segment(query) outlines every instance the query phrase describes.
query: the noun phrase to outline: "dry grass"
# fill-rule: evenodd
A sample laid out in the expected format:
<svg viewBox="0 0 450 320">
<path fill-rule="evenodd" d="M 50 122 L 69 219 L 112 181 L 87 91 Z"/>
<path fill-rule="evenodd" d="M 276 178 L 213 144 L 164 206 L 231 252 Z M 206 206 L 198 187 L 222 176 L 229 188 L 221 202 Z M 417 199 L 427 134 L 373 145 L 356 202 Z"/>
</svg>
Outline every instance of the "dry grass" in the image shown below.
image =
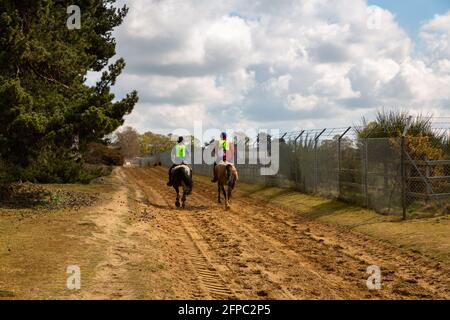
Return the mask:
<svg viewBox="0 0 450 320">
<path fill-rule="evenodd" d="M 83 271 L 83 285 L 88 285 L 95 267 L 103 255 L 107 244 L 89 247 L 85 245 L 84 240 L 88 235 L 96 231 L 96 225 L 82 222 L 93 208 L 80 206 L 66 209 L 51 210 L 44 208 L 0 208 L 0 299 L 36 299 L 69 298 L 72 293 L 66 287 L 66 269 L 68 265 L 74 264 L 79 265 Z M 48 185 L 44 188 L 72 191 L 76 191 L 102 195 L 101 201 L 108 201 L 115 186 L 112 180 L 104 177 L 103 180 L 90 185 Z"/>
</svg>

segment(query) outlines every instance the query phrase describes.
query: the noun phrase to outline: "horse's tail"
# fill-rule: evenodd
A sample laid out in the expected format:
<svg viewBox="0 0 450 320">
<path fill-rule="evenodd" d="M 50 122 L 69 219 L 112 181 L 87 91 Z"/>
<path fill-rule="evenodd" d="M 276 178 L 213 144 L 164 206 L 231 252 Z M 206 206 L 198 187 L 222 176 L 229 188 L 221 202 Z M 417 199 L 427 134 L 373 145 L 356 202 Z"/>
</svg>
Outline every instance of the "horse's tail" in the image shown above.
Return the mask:
<svg viewBox="0 0 450 320">
<path fill-rule="evenodd" d="M 193 183 L 192 176 L 191 178 L 190 172 L 187 172 L 187 170 L 184 170 L 182 177 L 183 181 L 186 186 L 186 191 L 187 195 L 190 195 L 192 193 Z"/>
<path fill-rule="evenodd" d="M 234 188 L 235 183 L 238 178 L 237 173 L 237 172 L 233 166 L 234 165 L 229 164 L 227 165 L 226 166 L 227 179 L 227 183 L 230 187 Z"/>
</svg>

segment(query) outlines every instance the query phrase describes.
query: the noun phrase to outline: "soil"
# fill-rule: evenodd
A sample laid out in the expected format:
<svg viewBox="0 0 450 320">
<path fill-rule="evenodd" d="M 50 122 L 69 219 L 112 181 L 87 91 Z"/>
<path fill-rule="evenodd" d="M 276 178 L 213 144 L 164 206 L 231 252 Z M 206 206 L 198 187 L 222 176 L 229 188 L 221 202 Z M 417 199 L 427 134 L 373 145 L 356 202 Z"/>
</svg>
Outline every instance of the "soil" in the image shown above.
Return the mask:
<svg viewBox="0 0 450 320">
<path fill-rule="evenodd" d="M 95 221 L 103 232 L 95 237 L 102 237 L 110 243 L 104 263 L 99 265 L 93 292 L 80 297 L 87 298 L 135 298 L 141 296 L 152 298 L 202 299 L 428 299 L 450 299 L 449 271 L 412 252 L 405 252 L 397 248 L 353 232 L 302 218 L 285 208 L 247 197 L 235 192 L 233 196 L 231 210 L 226 211 L 223 205 L 215 203 L 216 195 L 216 185 L 196 180 L 193 195 L 188 197 L 186 209 L 175 208 L 175 194 L 173 189 L 166 186 L 166 171 L 161 168 L 144 169 L 140 168 L 120 169 L 119 175 L 124 185 L 105 210 L 111 214 L 98 216 Z M 134 261 L 139 265 L 145 258 L 148 254 L 162 266 L 151 279 L 140 279 L 152 283 L 145 292 L 136 292 L 126 286 L 125 278 L 130 264 Z M 371 265 L 379 266 L 382 274 L 380 290 L 368 290 L 366 283 L 369 276 L 366 268 Z M 135 202 L 134 224 L 125 223 L 131 210 L 123 205 L 127 192 L 132 192 Z"/>
<path fill-rule="evenodd" d="M 450 299 L 450 271 L 447 265 L 440 265 L 415 252 L 402 249 L 353 231 L 306 218 L 283 206 L 247 196 L 239 191 L 239 181 L 233 194 L 230 211 L 217 202 L 217 185 L 194 177 L 194 189 L 184 209 L 175 208 L 175 191 L 166 185 L 167 173 L 163 167 L 151 168 L 116 168 L 113 173 L 115 183 L 108 198 L 75 215 L 71 213 L 58 218 L 53 214 L 16 222 L 8 222 L 8 228 L 3 228 L 11 252 L 1 253 L 0 299 L 18 298 L 99 299 Z M 69 264 L 81 265 L 81 291 L 68 291 L 65 287 L 65 267 Z M 381 290 L 369 290 L 366 283 L 369 275 L 366 268 L 375 264 L 381 269 Z M 7 233 L 12 226 L 17 229 L 16 233 Z"/>
</svg>

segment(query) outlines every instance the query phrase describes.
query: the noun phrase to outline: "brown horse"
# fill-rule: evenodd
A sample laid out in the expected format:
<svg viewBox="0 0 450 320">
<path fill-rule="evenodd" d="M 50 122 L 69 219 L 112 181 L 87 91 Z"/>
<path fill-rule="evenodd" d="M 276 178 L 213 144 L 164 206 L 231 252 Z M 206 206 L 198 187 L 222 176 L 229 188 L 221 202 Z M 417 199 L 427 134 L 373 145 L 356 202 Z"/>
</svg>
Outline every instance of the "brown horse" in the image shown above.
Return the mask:
<svg viewBox="0 0 450 320">
<path fill-rule="evenodd" d="M 230 202 L 232 190 L 233 190 L 238 179 L 238 174 L 236 169 L 233 164 L 227 163 L 218 163 L 214 168 L 218 183 L 218 203 L 221 203 L 221 196 L 220 194 L 222 190 L 225 200 L 225 208 L 228 209 L 230 208 Z M 227 185 L 227 190 L 225 190 L 225 185 Z"/>
</svg>

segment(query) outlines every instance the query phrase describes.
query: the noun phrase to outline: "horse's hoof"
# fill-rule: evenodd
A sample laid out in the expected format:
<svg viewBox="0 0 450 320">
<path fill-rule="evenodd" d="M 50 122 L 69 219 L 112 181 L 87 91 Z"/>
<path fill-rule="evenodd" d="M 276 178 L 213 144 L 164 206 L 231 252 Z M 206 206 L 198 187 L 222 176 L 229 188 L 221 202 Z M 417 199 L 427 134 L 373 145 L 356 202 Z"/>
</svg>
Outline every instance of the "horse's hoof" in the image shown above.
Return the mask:
<svg viewBox="0 0 450 320">
<path fill-rule="evenodd" d="M 175 206 L 179 208 L 180 206 L 180 202 L 177 201 L 175 204 Z"/>
</svg>

